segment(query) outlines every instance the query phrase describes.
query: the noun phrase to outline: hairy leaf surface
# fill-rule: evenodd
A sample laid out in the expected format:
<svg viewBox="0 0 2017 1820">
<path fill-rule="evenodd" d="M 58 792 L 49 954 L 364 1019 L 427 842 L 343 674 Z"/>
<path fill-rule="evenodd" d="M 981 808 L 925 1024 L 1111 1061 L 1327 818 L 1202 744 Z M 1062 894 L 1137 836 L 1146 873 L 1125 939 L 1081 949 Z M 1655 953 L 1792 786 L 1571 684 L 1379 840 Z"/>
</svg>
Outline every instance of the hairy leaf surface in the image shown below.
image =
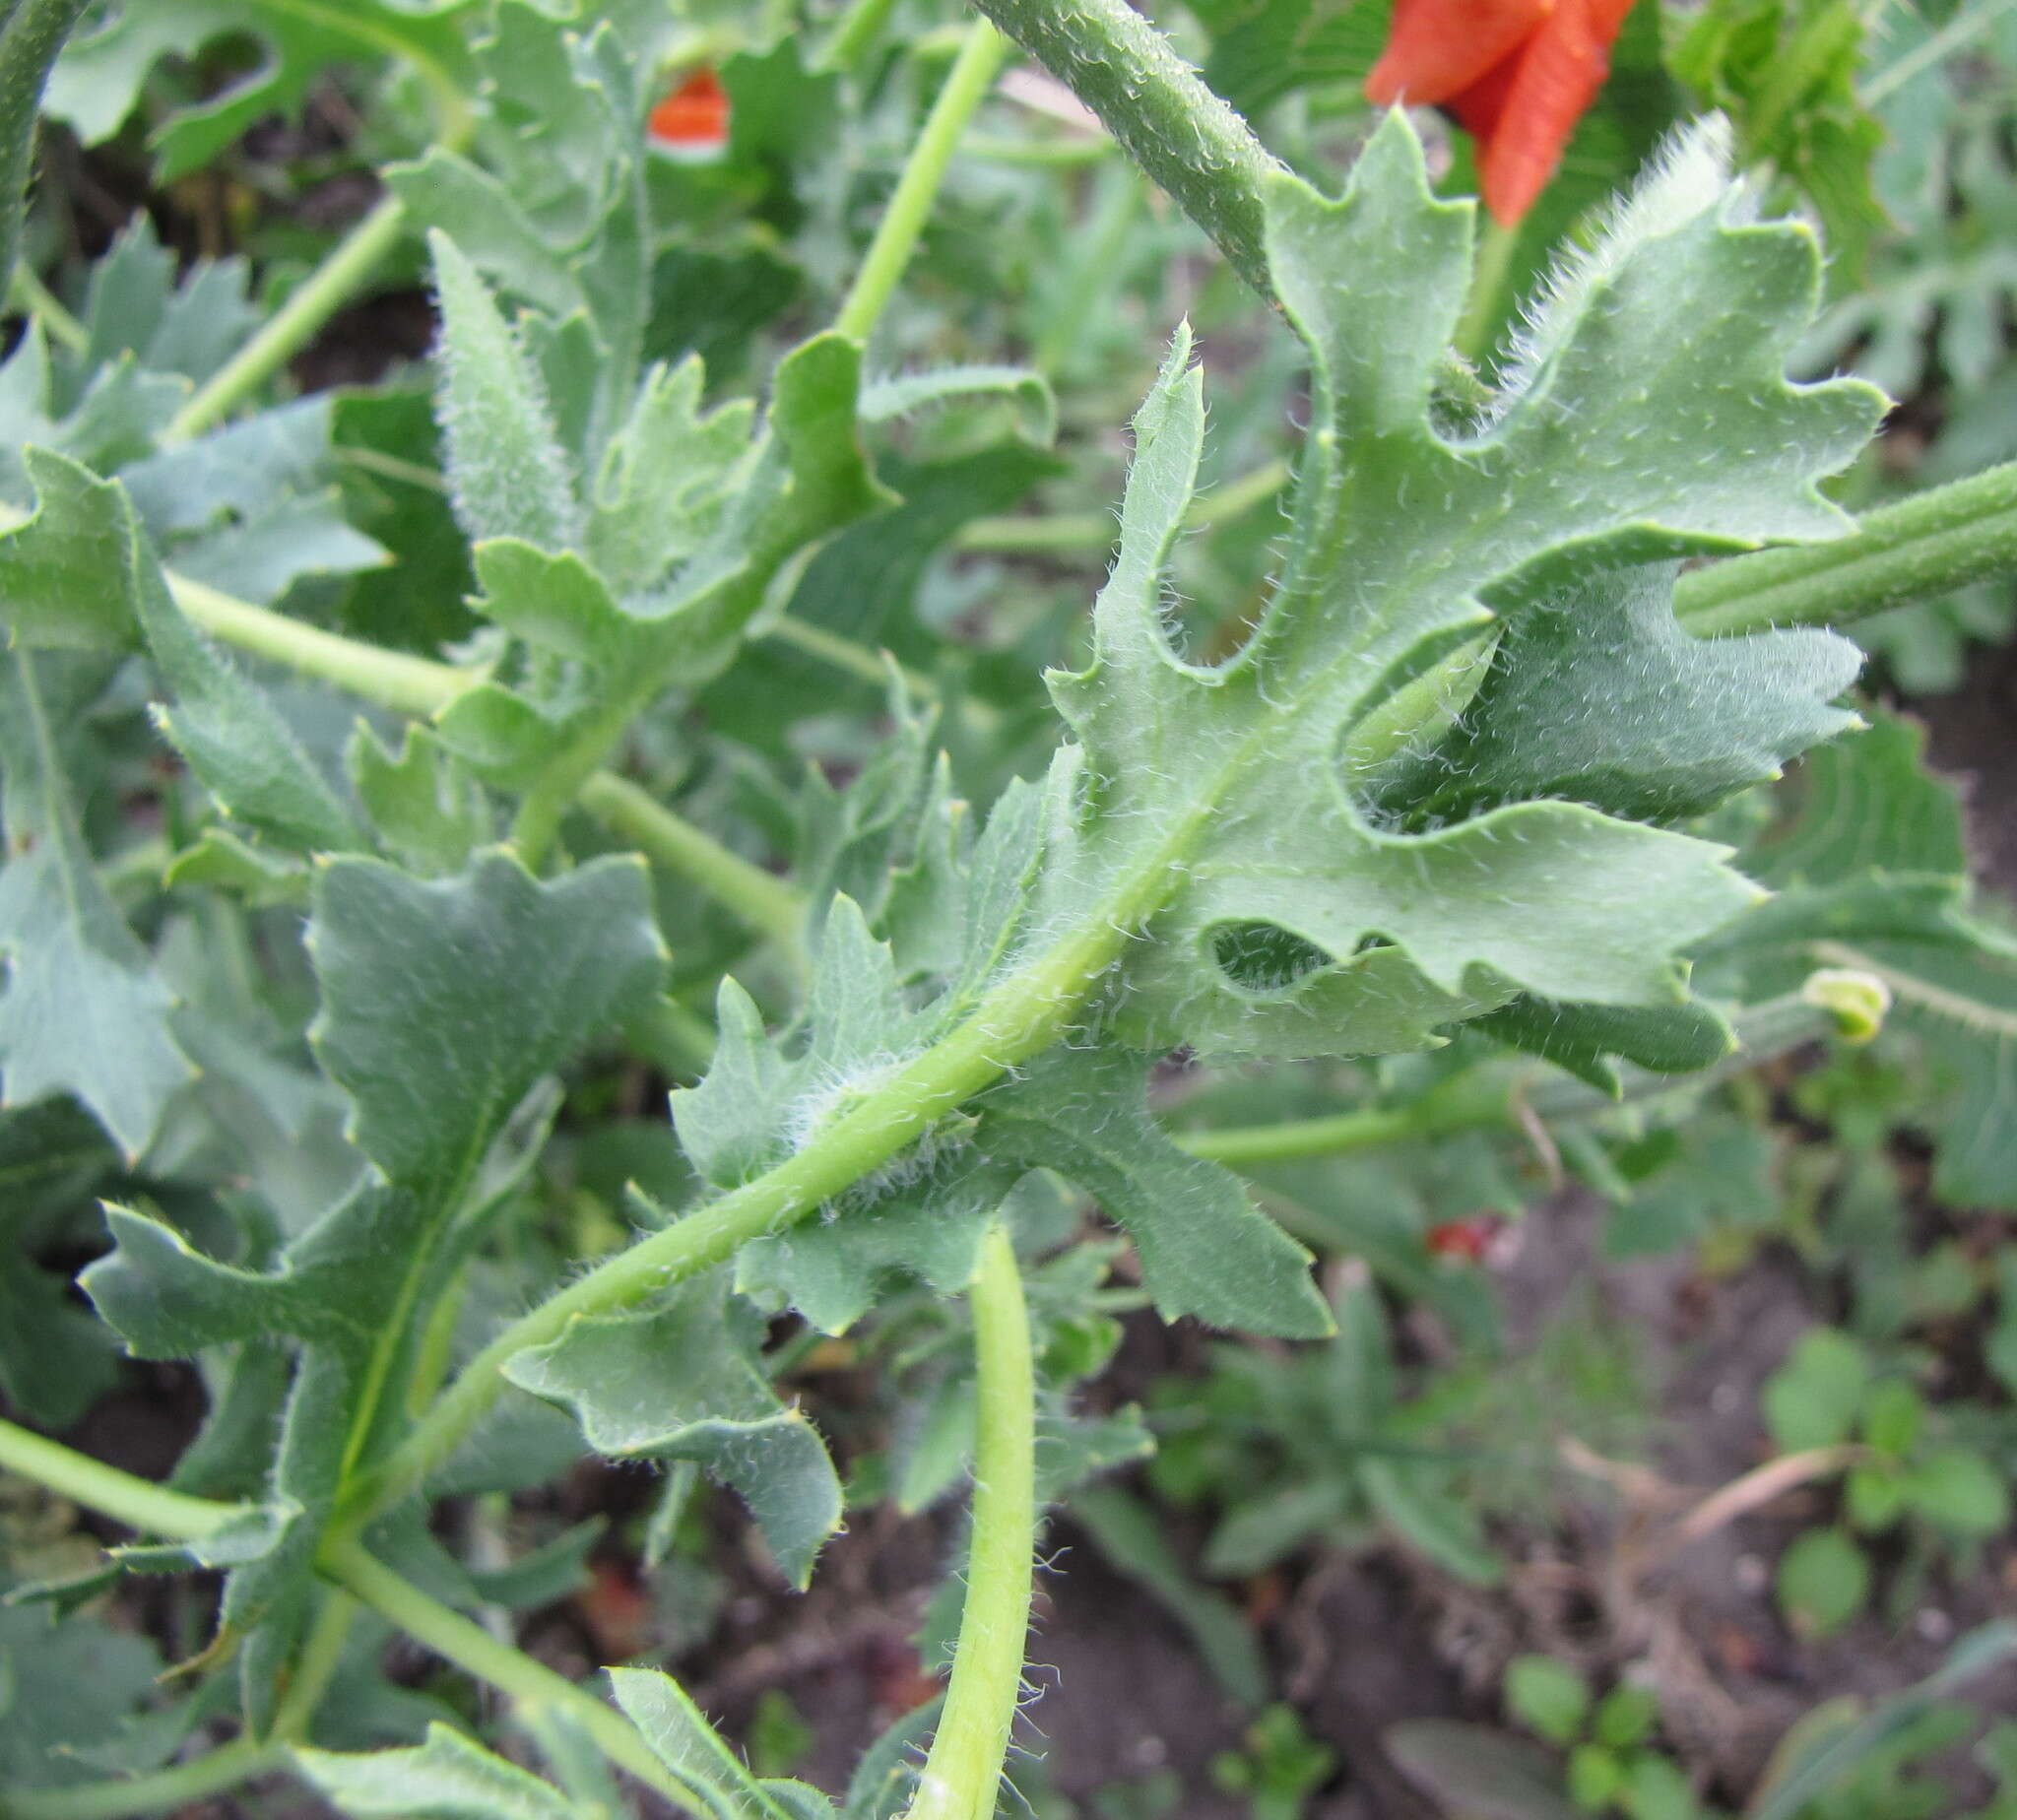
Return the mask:
<svg viewBox="0 0 2017 1820">
<path fill-rule="evenodd" d="M 1526 992 L 1565 1003 L 1657 1008 L 1685 1002 L 1678 953 L 1753 899 L 1719 849 L 1577 803 L 1517 801 L 1418 833 L 1395 829 L 1346 790 L 1339 752 L 1355 726 L 1480 630 L 1553 612 L 1561 624 L 1502 645 L 1506 691 L 1529 675 L 1527 638 L 1615 646 L 1640 565 L 1663 556 L 1840 532 L 1848 522 L 1813 489 L 1866 438 L 1880 399 L 1853 382 L 1796 389 L 1782 378 L 1783 351 L 1812 308 L 1818 262 L 1805 229 L 1744 220 L 1706 137 L 1685 144 L 1625 210 L 1597 249 L 1564 269 L 1502 394 L 1481 421 L 1458 430 L 1438 423 L 1434 395 L 1466 287 L 1469 210 L 1430 198 L 1412 130 L 1397 115 L 1375 137 L 1334 204 L 1286 175 L 1269 179 L 1269 256 L 1283 305 L 1311 351 L 1318 404 L 1302 464 L 1288 569 L 1275 599 L 1238 657 L 1209 668 L 1183 659 L 1161 626 L 1162 572 L 1196 484 L 1204 407 L 1183 336 L 1139 416 L 1118 560 L 1096 608 L 1094 663 L 1051 685 L 1079 742 L 1076 812 L 1061 856 L 1078 916 L 1090 881 L 1127 900 L 1128 881 L 1165 872 L 1170 881 L 1117 1002 L 1121 1028 L 1136 1042 L 1276 1054 L 1406 1049 Z M 1767 639 L 1742 679 L 1718 680 L 1716 739 L 1781 755 L 1834 725 L 1821 705 L 1846 675 L 1846 656 Z M 1655 785 L 1669 756 L 1630 748 L 1630 728 L 1582 721 L 1589 795 L 1643 813 L 1650 801 L 1689 802 L 1756 773 L 1751 759 Z M 1562 782 L 1562 752 L 1519 750 L 1511 729 L 1482 778 L 1484 801 Z"/>
<path fill-rule="evenodd" d="M 716 1271 L 682 1286 L 660 1305 L 642 1314 L 577 1318 L 555 1341 L 513 1355 L 504 1374 L 522 1389 L 570 1407 L 596 1451 L 618 1458 L 692 1461 L 735 1489 L 746 1500 L 785 1573 L 797 1586 L 806 1586 L 818 1550 L 841 1524 L 840 1483 L 817 1433 L 797 1409 L 781 1403 L 755 1360 L 762 1325 L 727 1300 L 727 1277 Z"/>
</svg>

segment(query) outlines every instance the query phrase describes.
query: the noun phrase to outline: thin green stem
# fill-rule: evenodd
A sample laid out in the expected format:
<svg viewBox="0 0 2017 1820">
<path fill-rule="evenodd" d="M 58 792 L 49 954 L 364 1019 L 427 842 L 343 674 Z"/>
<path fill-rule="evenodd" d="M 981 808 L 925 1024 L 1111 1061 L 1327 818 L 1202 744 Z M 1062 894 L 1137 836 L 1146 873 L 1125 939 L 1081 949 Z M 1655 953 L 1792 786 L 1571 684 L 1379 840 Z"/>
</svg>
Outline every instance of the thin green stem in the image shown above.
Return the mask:
<svg viewBox="0 0 2017 1820">
<path fill-rule="evenodd" d="M 244 1735 L 187 1762 L 142 1776 L 8 1794 L 0 1808 L 11 1820 L 116 1820 L 120 1816 L 178 1810 L 258 1776 L 289 1767 L 285 1745 L 304 1732 L 341 1658 L 356 1608 L 348 1594 L 333 1590 L 322 1602 L 267 1740 Z M 9 1423 L 0 1422 L 0 1465 L 143 1532 L 193 1540 L 203 1539 L 241 1514 L 241 1507 L 189 1497 L 144 1481 Z"/>
<path fill-rule="evenodd" d="M 895 0 L 852 0 L 815 59 L 815 68 L 846 71 L 852 69 L 882 30 L 894 8 Z"/>
<path fill-rule="evenodd" d="M 48 289 L 32 267 L 25 263 L 17 263 L 10 284 L 12 305 L 40 324 L 48 339 L 72 353 L 81 355 L 90 345 L 89 333 L 81 322 Z"/>
<path fill-rule="evenodd" d="M 1479 1074 L 1459 1075 L 1448 1091 L 1398 1107 L 1361 1109 L 1318 1118 L 1174 1135 L 1174 1140 L 1193 1155 L 1236 1167 L 1324 1154 L 1342 1154 L 1372 1147 L 1508 1124 L 1511 1118 L 1511 1086 L 1504 1074 Z"/>
<path fill-rule="evenodd" d="M 1013 139 L 1005 137 L 970 135 L 963 143 L 963 154 L 973 161 L 1018 167 L 1043 168 L 1078 168 L 1103 162 L 1119 151 L 1114 142 L 1103 135 L 1076 135 L 1044 139 Z"/>
<path fill-rule="evenodd" d="M 985 1239 L 971 1300 L 975 1324 L 977 1421 L 972 1519 L 967 1587 L 944 1708 L 907 1820 L 990 1820 L 995 1813 L 1006 1754 L 1020 1693 L 1028 1629 L 1037 1510 L 1035 1475 L 1035 1381 L 1027 1311 L 1013 1248 L 1007 1230 L 998 1224 Z"/>
<path fill-rule="evenodd" d="M 188 1496 L 141 1479 L 12 1423 L 0 1419 L 0 1467 L 41 1484 L 74 1502 L 111 1518 L 141 1532 L 186 1540 L 204 1539 L 245 1513 L 247 1507 Z"/>
<path fill-rule="evenodd" d="M 230 359 L 194 392 L 163 429 L 159 441 L 167 446 L 200 436 L 219 424 L 301 351 L 351 298 L 399 242 L 407 228 L 406 210 L 398 198 L 388 195 L 375 204 L 288 300 Z"/>
<path fill-rule="evenodd" d="M 284 1744 L 305 1738 L 314 1714 L 341 1662 L 358 1607 L 353 1595 L 339 1588 L 326 1589 L 295 1664 L 285 1694 L 275 1714 L 270 1742 Z"/>
<path fill-rule="evenodd" d="M 342 686 L 377 704 L 421 718 L 436 713 L 457 695 L 482 680 L 482 673 L 393 651 L 323 630 L 225 593 L 205 583 L 164 568 L 163 577 L 173 600 L 189 619 L 231 646 Z M 32 514 L 0 500 L 0 536 L 30 523 Z"/>
<path fill-rule="evenodd" d="M 914 251 L 945 174 L 959 137 L 993 85 L 1010 50 L 1008 42 L 984 19 L 972 25 L 885 208 L 862 266 L 833 325 L 841 334 L 867 343 Z"/>
<path fill-rule="evenodd" d="M 711 1064 L 717 1045 L 717 1031 L 705 1020 L 672 999 L 656 996 L 628 1017 L 622 1029 L 626 1047 L 676 1082 L 689 1083 L 702 1077 Z"/>
<path fill-rule="evenodd" d="M 987 94 L 1009 51 L 1008 43 L 983 19 L 970 28 L 880 220 L 863 264 L 834 321 L 839 334 L 867 343 L 915 250 L 962 131 Z M 645 678 L 594 715 L 585 728 L 553 760 L 522 801 L 513 829 L 513 842 L 528 865 L 536 866 L 553 837 L 564 810 L 656 690 L 657 677 Z"/>
<path fill-rule="evenodd" d="M 352 1497 L 352 1520 L 363 1522 L 412 1492 L 464 1439 L 503 1389 L 502 1367 L 515 1353 L 555 1339 L 574 1318 L 627 1306 L 727 1260 L 744 1243 L 787 1228 L 910 1146 L 932 1124 L 1064 1033 L 1127 942 L 1124 932 L 1136 926 L 1167 886 L 1167 873 L 1158 867 L 1140 888 L 1088 919 L 1086 928 L 1001 982 L 961 1023 L 814 1135 L 797 1154 L 728 1195 L 610 1259 L 507 1327 L 473 1359 L 411 1434 Z"/>
<path fill-rule="evenodd" d="M 840 635 L 786 615 L 765 628 L 762 635 L 793 647 L 813 658 L 880 688 L 885 688 L 890 679 L 887 655 L 869 650 Z M 899 668 L 905 684 L 923 700 L 937 700 L 940 691 L 935 681 L 906 667 Z"/>
<path fill-rule="evenodd" d="M 566 811 L 658 689 L 658 676 L 651 673 L 624 688 L 589 716 L 585 724 L 548 763 L 521 800 L 512 824 L 511 841 L 527 868 L 537 872 Z"/>
<path fill-rule="evenodd" d="M 192 439 L 215 427 L 297 355 L 350 300 L 398 245 L 408 227 L 405 206 L 389 194 L 378 201 L 228 362 L 199 388 L 164 428 L 160 439 L 164 445 Z M 404 38 L 358 16 L 353 9 L 316 0 L 259 0 L 264 7 L 351 36 L 370 48 L 406 61 L 425 84 L 431 100 L 438 143 L 448 150 L 462 150 L 474 136 L 475 118 L 470 101 L 447 70 Z"/>
<path fill-rule="evenodd" d="M 481 1625 L 442 1605 L 369 1555 L 353 1536 L 339 1534 L 326 1542 L 317 1563 L 325 1576 L 436 1654 L 518 1702 L 565 1710 L 613 1763 L 688 1811 L 705 1811 L 694 1792 L 661 1762 L 622 1715 L 579 1686 L 491 1636 Z"/>
<path fill-rule="evenodd" d="M 1863 106 L 1872 109 L 1914 78 L 1981 36 L 2013 4 L 2013 0 L 1986 0 L 1956 14 L 1941 30 L 1872 78 L 1860 89 L 1859 98 Z"/>
<path fill-rule="evenodd" d="M 1487 342 L 1507 309 L 1506 293 L 1519 244 L 1519 229 L 1485 216 L 1479 237 L 1465 308 L 1453 340 L 1457 352 L 1474 363 L 1489 351 Z"/>
<path fill-rule="evenodd" d="M 10 1790 L 0 1798 L 0 1813 L 7 1820 L 122 1820 L 126 1816 L 181 1812 L 259 1776 L 287 1769 L 290 1760 L 286 1744 L 240 1736 L 194 1759 L 144 1775 L 42 1789 Z"/>
<path fill-rule="evenodd" d="M 188 618 L 227 644 L 343 687 L 387 708 L 421 717 L 432 715 L 467 688 L 482 681 L 482 673 L 381 648 L 311 626 L 164 568 L 163 578 L 174 601 Z M 18 529 L 31 515 L 0 501 L 0 534 Z"/>
<path fill-rule="evenodd" d="M 1008 515 L 970 519 L 954 536 L 954 548 L 967 552 L 1011 554 L 1065 553 L 1082 550 L 1107 550 L 1119 539 L 1119 522 L 1111 511 L 1037 516 Z M 1253 508 L 1276 497 L 1291 479 L 1291 467 L 1284 458 L 1271 461 L 1197 499 L 1186 515 L 1186 525 L 1195 531 L 1230 522 Z"/>
<path fill-rule="evenodd" d="M 1977 580 L 2017 570 L 2017 463 L 2007 463 L 1959 482 L 1924 491 L 1862 515 L 1854 534 L 1828 542 L 1746 553 L 1682 574 L 1675 588 L 1675 611 L 1689 630 L 1702 635 L 1735 634 L 1781 625 L 1819 624 L 1843 625 L 1910 602 L 1938 596 Z"/>
<path fill-rule="evenodd" d="M 343 687 L 380 705 L 424 719 L 483 679 L 480 672 L 391 651 L 308 625 L 170 571 L 163 571 L 171 595 L 189 619 L 229 645 Z M 667 870 L 687 878 L 767 936 L 795 945 L 800 939 L 806 908 L 792 886 L 741 858 L 625 780 L 598 771 L 584 780 L 578 795 L 584 806 Z M 20 527 L 30 515 L 0 502 L 0 533 Z"/>
<path fill-rule="evenodd" d="M 1669 1075 L 1628 1065 L 1618 1068 L 1618 1091 L 1612 1095 L 1553 1070 L 1525 1075 L 1486 1066 L 1456 1075 L 1413 1103 L 1256 1126 L 1172 1134 L 1174 1142 L 1194 1155 L 1237 1168 L 1436 1138 L 1469 1130 L 1516 1129 L 1526 1114 L 1553 1122 L 1592 1117 L 1677 1091 L 1704 1091 L 1810 1042 L 1845 1033 L 1844 1017 L 1825 998 L 1796 993 L 1747 1007 L 1732 1019 L 1737 1046 L 1726 1059 L 1692 1074 Z M 1816 956 L 1866 972 L 1881 972 L 1866 958 L 1844 948 Z"/>
<path fill-rule="evenodd" d="M 803 896 L 788 882 L 736 854 L 695 825 L 680 817 L 638 786 L 611 772 L 597 771 L 586 780 L 580 791 L 581 806 L 663 868 L 696 883 L 748 924 L 795 953 L 803 944 L 807 906 Z"/>
<path fill-rule="evenodd" d="M 980 9 L 1078 97 L 1132 154 L 1136 162 L 1218 245 L 1235 269 L 1263 295 L 1272 297 L 1264 245 L 1262 191 L 1265 176 L 1281 167 L 1242 120 L 1174 51 L 1164 35 L 1124 0 L 975 0 Z"/>
</svg>

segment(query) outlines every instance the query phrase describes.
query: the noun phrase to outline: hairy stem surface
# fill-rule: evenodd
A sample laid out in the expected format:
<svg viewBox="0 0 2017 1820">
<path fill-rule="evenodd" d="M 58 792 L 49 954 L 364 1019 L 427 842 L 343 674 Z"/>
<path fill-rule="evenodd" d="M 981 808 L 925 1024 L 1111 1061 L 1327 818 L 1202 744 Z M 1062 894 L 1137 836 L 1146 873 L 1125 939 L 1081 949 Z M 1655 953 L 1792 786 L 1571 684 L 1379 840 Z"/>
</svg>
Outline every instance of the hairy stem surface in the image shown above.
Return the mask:
<svg viewBox="0 0 2017 1820">
<path fill-rule="evenodd" d="M 1004 1764 L 1020 1693 L 1029 1617 L 1037 1510 L 1035 1475 L 1035 1384 L 1028 1316 L 1012 1243 L 1006 1229 L 997 1225 L 984 1242 L 979 1272 L 971 1292 L 976 1340 L 977 1428 L 971 1539 L 966 1592 L 945 1705 L 909 1812 L 909 1820 L 989 1820 L 995 1812 Z"/>
<path fill-rule="evenodd" d="M 1733 557 L 1682 574 L 1675 590 L 1675 611 L 1689 630 L 1702 635 L 1733 634 L 1786 625 L 1843 625 L 1920 599 L 1933 598 L 1981 579 L 2017 570 L 2017 463 L 2008 463 L 1864 514 L 1853 535 L 1831 542 L 1770 550 Z"/>
<path fill-rule="evenodd" d="M 1264 296 L 1272 296 L 1264 248 L 1261 177 L 1278 164 L 1239 115 L 1172 49 L 1166 37 L 1123 0 L 976 0 L 976 5 L 1084 102 L 1139 163 L 1218 245 L 1234 268 Z"/>
</svg>

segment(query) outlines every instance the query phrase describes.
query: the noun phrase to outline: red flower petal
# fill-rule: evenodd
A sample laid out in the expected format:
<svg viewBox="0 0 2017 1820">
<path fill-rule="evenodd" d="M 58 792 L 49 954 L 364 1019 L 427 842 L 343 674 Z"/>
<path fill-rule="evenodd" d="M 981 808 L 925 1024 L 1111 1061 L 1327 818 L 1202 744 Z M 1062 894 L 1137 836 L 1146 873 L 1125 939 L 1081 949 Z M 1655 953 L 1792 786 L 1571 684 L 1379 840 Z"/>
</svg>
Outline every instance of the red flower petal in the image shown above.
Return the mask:
<svg viewBox="0 0 2017 1820">
<path fill-rule="evenodd" d="M 1422 104 L 1442 103 L 1471 86 L 1539 31 L 1560 0 L 1397 0 L 1388 43 L 1366 82 L 1366 95 L 1377 104 L 1386 105 L 1401 99 Z"/>
<path fill-rule="evenodd" d="M 652 109 L 647 130 L 652 142 L 669 148 L 711 149 L 725 145 L 729 134 L 730 99 L 712 69 L 702 68 L 691 75 Z"/>
<path fill-rule="evenodd" d="M 1384 105 L 1399 100 L 1445 105 L 1477 142 L 1476 158 L 1483 200 L 1495 220 L 1509 227 L 1521 220 L 1553 175 L 1569 139 L 1608 74 L 1610 50 L 1634 0 L 1396 0 L 1391 39 L 1365 85 L 1369 99 Z"/>
<path fill-rule="evenodd" d="M 1591 0 L 1562 0 L 1547 22 L 1521 52 L 1491 131 L 1479 149 L 1480 185 L 1485 204 L 1496 221 L 1509 226 L 1522 219 L 1553 175 L 1576 125 L 1600 89 L 1608 73 L 1610 34 L 1605 34 Z"/>
</svg>

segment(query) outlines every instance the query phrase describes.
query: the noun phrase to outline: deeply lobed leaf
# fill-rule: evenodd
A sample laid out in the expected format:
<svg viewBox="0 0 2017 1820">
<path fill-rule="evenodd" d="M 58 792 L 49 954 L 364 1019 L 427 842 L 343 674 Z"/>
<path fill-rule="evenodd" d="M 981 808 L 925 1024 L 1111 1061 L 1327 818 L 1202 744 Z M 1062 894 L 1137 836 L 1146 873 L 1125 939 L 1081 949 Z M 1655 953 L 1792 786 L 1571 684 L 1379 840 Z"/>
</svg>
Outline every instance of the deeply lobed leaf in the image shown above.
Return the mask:
<svg viewBox="0 0 2017 1820">
<path fill-rule="evenodd" d="M 1093 664 L 1051 684 L 1075 735 L 1073 816 L 1052 866 L 1060 921 L 1161 871 L 1170 880 L 1115 999 L 1118 1026 L 1135 1042 L 1264 1054 L 1371 1053 L 1430 1045 L 1438 1027 L 1492 1011 L 1523 993 L 1574 1005 L 1657 1008 L 1686 1002 L 1679 953 L 1756 896 L 1709 844 L 1619 817 L 1703 808 L 1845 721 L 1825 706 L 1854 671 L 1840 642 L 1777 634 L 1707 652 L 1685 647 L 1645 564 L 1682 553 L 1840 532 L 1848 522 L 1813 487 L 1865 439 L 1882 400 L 1854 382 L 1789 386 L 1782 359 L 1813 304 L 1818 253 L 1803 228 L 1747 222 L 1708 135 L 1681 145 L 1590 254 L 1564 268 L 1504 392 L 1481 421 L 1455 429 L 1440 421 L 1436 394 L 1468 277 L 1468 208 L 1430 197 L 1412 130 L 1397 115 L 1378 132 L 1334 204 L 1288 175 L 1269 179 L 1269 241 L 1275 286 L 1311 356 L 1316 395 L 1285 579 L 1243 651 L 1214 668 L 1180 657 L 1161 625 L 1162 572 L 1197 480 L 1203 397 L 1182 336 L 1139 417 L 1118 560 L 1096 608 Z M 1475 712 L 1448 734 L 1456 708 L 1431 692 L 1416 706 L 1421 741 L 1370 799 L 1349 788 L 1342 756 L 1355 732 L 1451 658 Z M 1664 742 L 1607 702 L 1612 674 L 1657 662 L 1688 682 L 1698 711 L 1688 738 Z M 1567 714 L 1555 727 L 1514 713 L 1537 687 Z M 1488 665 L 1476 641 L 1506 628 Z M 1506 801 L 1543 792 L 1581 801 Z"/>
</svg>

